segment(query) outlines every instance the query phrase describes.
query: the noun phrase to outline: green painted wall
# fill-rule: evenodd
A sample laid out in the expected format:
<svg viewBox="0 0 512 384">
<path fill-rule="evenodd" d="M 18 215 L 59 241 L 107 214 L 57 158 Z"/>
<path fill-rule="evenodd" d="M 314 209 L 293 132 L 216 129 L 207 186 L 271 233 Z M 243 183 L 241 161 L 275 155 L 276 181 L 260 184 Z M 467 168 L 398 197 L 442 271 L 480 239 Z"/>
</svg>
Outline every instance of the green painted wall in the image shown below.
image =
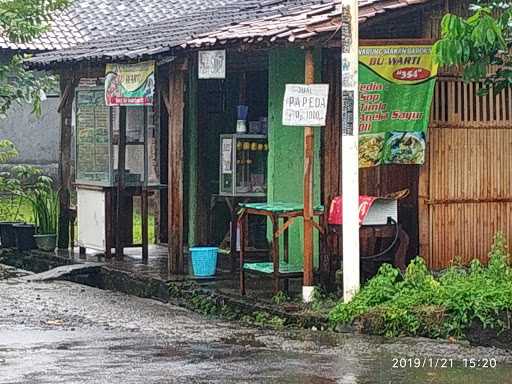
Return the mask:
<svg viewBox="0 0 512 384">
<path fill-rule="evenodd" d="M 303 154 L 303 147 L 304 130 L 300 127 L 283 127 L 281 123 L 282 119 L 282 112 L 285 87 L 286 83 L 304 83 L 305 61 L 305 52 L 301 49 L 275 49 L 270 52 L 269 61 L 269 142 L 268 175 L 268 202 L 274 202 L 281 201 L 302 203 L 303 195 L 303 175 L 304 171 Z M 303 257 L 303 241 L 302 220 L 296 220 L 290 230 L 290 262 L 302 265 Z M 320 204 L 320 128 L 315 128 L 314 192 L 314 204 Z M 321 68 L 321 59 L 319 51 L 315 56 L 315 78 L 320 80 Z M 318 265 L 318 234 L 315 230 L 315 265 Z"/>
</svg>

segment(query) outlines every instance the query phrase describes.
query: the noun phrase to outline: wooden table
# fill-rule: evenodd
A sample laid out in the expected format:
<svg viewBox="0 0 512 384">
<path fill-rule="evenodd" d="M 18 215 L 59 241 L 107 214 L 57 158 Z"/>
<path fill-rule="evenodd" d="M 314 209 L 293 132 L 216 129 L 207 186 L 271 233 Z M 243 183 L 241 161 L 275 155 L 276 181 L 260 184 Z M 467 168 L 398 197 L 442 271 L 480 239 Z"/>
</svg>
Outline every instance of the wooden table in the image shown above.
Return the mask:
<svg viewBox="0 0 512 384">
<path fill-rule="evenodd" d="M 280 289 L 280 280 L 284 278 L 284 291 L 288 292 L 288 278 L 299 278 L 303 276 L 303 267 L 289 264 L 289 239 L 288 232 L 289 228 L 297 218 L 303 217 L 303 208 L 302 204 L 289 203 L 241 203 L 238 217 L 238 221 L 240 225 L 240 293 L 244 296 L 246 292 L 245 285 L 245 275 L 246 271 L 267 275 L 272 274 L 272 288 L 273 294 L 277 294 Z M 245 263 L 246 244 L 248 225 L 248 215 L 256 215 L 268 217 L 272 224 L 271 255 L 271 262 L 253 263 Z M 283 235 L 284 247 L 284 251 L 283 262 L 280 262 L 279 237 Z M 314 216 L 320 216 L 323 214 L 323 207 L 319 206 L 314 209 Z M 318 223 L 314 222 L 314 226 L 322 233 L 322 230 Z M 284 222 L 280 228 L 280 220 Z"/>
<path fill-rule="evenodd" d="M 230 246 L 231 268 L 231 273 L 235 274 L 236 268 L 237 246 L 238 217 L 239 204 L 245 203 L 249 201 L 258 202 L 267 200 L 265 196 L 260 197 L 234 196 L 215 194 L 211 196 L 210 205 L 209 239 L 212 243 L 213 223 L 213 211 L 216 205 L 220 202 L 224 202 L 228 208 L 230 216 Z"/>
</svg>

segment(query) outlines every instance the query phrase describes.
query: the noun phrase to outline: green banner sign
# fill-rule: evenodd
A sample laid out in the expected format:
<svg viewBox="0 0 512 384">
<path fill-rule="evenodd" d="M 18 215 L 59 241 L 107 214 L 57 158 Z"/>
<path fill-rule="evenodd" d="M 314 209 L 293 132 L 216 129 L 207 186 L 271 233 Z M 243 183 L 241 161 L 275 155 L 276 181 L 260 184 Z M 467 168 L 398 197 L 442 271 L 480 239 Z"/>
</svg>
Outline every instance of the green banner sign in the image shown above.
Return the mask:
<svg viewBox="0 0 512 384">
<path fill-rule="evenodd" d="M 430 108 L 434 90 L 438 66 L 432 60 L 432 46 L 376 46 L 374 47 L 361 47 L 359 58 L 359 133 L 359 164 L 361 168 L 387 164 L 423 164 L 425 159 L 426 138 L 430 114 Z"/>
</svg>

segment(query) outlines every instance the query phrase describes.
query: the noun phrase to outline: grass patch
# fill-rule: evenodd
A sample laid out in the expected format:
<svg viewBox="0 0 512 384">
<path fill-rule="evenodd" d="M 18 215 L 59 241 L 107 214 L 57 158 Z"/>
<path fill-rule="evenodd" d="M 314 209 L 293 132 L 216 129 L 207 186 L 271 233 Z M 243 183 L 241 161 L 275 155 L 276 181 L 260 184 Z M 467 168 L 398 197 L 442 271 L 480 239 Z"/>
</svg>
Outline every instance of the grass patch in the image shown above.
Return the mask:
<svg viewBox="0 0 512 384">
<path fill-rule="evenodd" d="M 437 277 L 433 276 L 421 258 L 415 259 L 408 267 L 406 273 L 402 276 L 399 270 L 387 264 L 383 265 L 376 276 L 366 284 L 349 304 L 338 303 L 328 316 L 332 325 L 356 323 L 364 332 L 389 336 L 461 337 L 474 320 L 480 321 L 483 325 L 500 331 L 507 326 L 500 318 L 501 313 L 512 310 L 512 269 L 509 264 L 509 258 L 506 242 L 503 235 L 498 233 L 495 237 L 488 265 L 485 266 L 475 259 L 467 268 L 454 265 Z"/>
<path fill-rule="evenodd" d="M 139 212 L 135 211 L 133 217 L 133 238 L 135 244 L 142 244 L 142 230 L 141 226 L 142 221 L 142 217 Z M 155 244 L 155 219 L 154 215 L 148 214 L 148 238 L 149 244 Z"/>
</svg>

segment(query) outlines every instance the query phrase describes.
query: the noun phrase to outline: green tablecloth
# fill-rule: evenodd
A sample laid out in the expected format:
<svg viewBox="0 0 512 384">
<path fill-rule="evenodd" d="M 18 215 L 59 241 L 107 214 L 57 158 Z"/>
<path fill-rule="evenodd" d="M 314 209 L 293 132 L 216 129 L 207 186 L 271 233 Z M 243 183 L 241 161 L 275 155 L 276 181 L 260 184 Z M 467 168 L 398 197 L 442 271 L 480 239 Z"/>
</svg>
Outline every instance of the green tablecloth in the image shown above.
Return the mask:
<svg viewBox="0 0 512 384">
<path fill-rule="evenodd" d="M 265 211 L 272 213 L 287 213 L 292 212 L 299 211 L 303 210 L 303 204 L 297 203 L 280 202 L 268 203 L 241 203 L 238 205 L 242 208 L 255 209 Z M 324 208 L 322 205 L 319 205 L 313 208 L 317 211 L 323 212 Z"/>
</svg>

